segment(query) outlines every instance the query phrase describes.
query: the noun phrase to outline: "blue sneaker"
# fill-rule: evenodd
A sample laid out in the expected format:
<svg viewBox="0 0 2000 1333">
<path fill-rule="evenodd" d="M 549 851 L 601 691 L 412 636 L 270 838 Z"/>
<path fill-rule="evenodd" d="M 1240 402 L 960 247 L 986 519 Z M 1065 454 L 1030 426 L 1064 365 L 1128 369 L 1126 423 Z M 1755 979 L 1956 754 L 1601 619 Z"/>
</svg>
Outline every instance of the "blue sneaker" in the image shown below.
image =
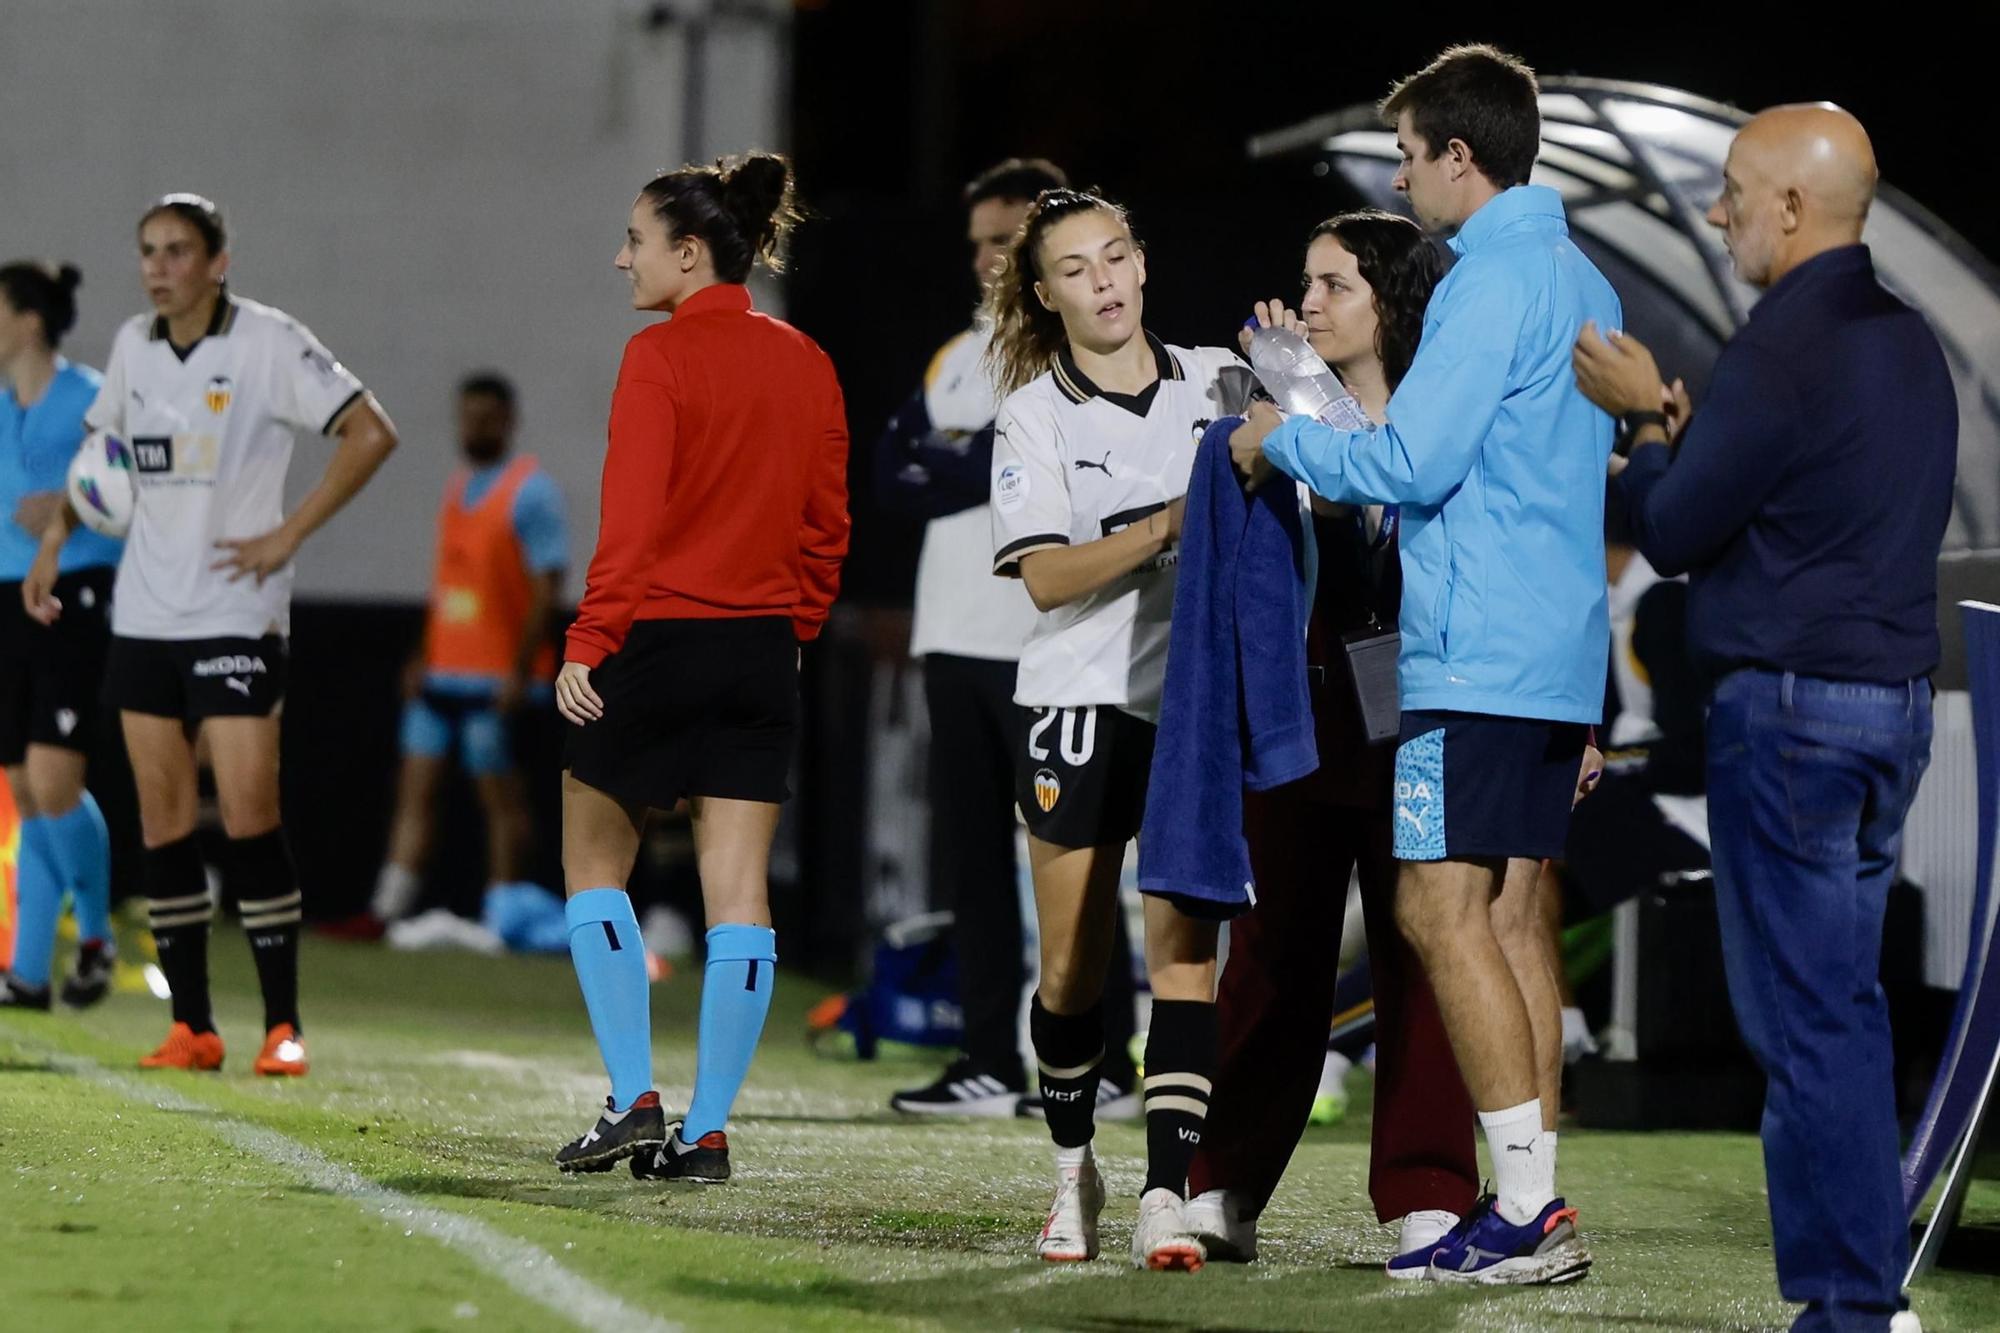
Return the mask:
<svg viewBox="0 0 2000 1333">
<path fill-rule="evenodd" d="M 1388 1277 L 1399 1280 L 1421 1280 L 1429 1277 L 1429 1268 L 1434 1249 L 1425 1248 L 1398 1254 L 1385 1263 L 1385 1270 Z"/>
<path fill-rule="evenodd" d="M 1432 1252 L 1427 1275 L 1433 1281 L 1501 1285 L 1553 1285 L 1581 1279 L 1593 1261 L 1578 1237 L 1576 1226 L 1577 1211 L 1557 1197 L 1526 1225 L 1513 1225 L 1498 1212 L 1493 1195 L 1482 1196 L 1458 1228 L 1447 1235 Z"/>
</svg>

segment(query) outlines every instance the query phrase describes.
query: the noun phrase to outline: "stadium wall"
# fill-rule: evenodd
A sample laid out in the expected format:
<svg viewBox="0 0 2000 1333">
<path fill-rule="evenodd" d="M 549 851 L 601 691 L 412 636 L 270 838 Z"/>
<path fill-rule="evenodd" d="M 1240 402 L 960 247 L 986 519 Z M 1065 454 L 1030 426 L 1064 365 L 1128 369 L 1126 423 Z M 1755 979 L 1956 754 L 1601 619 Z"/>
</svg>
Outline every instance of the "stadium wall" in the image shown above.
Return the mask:
<svg viewBox="0 0 2000 1333">
<path fill-rule="evenodd" d="M 785 146 L 789 5 L 768 0 L 694 0 L 663 6 L 620 0 L 261 0 L 256 6 L 217 0 L 11 0 L 0 28 L 0 254 L 75 261 L 85 274 L 79 323 L 64 349 L 76 359 L 100 366 L 118 323 L 144 307 L 132 235 L 148 201 L 172 189 L 202 192 L 221 204 L 232 231 L 234 287 L 300 317 L 377 393 L 405 441 L 383 476 L 304 551 L 298 585 L 301 597 L 418 600 L 428 579 L 438 498 L 453 457 L 452 386 L 467 368 L 494 366 L 514 377 L 522 392 L 522 446 L 546 460 L 569 496 L 576 568 L 592 548 L 607 403 L 624 341 L 646 319 L 629 310 L 626 282 L 610 267 L 634 193 L 656 169 L 735 148 Z M 294 458 L 292 496 L 316 480 L 326 453 L 307 440 Z M 690 97 L 690 48 L 701 52 Z"/>
</svg>

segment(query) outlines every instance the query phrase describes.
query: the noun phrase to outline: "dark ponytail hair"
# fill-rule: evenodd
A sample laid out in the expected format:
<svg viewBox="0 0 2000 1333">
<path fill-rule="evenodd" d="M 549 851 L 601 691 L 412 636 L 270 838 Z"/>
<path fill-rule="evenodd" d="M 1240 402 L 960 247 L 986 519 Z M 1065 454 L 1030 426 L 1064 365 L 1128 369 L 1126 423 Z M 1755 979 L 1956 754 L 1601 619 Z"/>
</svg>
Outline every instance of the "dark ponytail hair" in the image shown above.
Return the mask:
<svg viewBox="0 0 2000 1333">
<path fill-rule="evenodd" d="M 783 155 L 754 151 L 705 166 L 690 166 L 659 175 L 641 190 L 672 238 L 698 237 L 709 247 L 718 279 L 727 283 L 744 283 L 754 262 L 760 260 L 773 272 L 783 271 L 782 246 L 792 227 L 804 216 L 796 201 L 790 162 Z"/>
<path fill-rule="evenodd" d="M 1045 307 L 1033 289 L 1040 278 L 1039 247 L 1047 233 L 1057 222 L 1085 212 L 1102 209 L 1131 230 L 1125 209 L 1093 190 L 1045 189 L 1035 199 L 1006 254 L 1004 265 L 987 287 L 984 308 L 994 333 L 985 360 L 998 390 L 1004 396 L 1034 380 L 1052 365 L 1066 337 L 1060 314 Z"/>
<path fill-rule="evenodd" d="M 40 319 L 46 344 L 52 351 L 58 348 L 64 335 L 73 327 L 76 317 L 75 293 L 81 283 L 81 271 L 71 263 L 55 266 L 35 261 L 16 261 L 0 267 L 0 292 L 17 313 L 35 313 Z"/>
<path fill-rule="evenodd" d="M 202 238 L 210 259 L 223 253 L 227 247 L 227 232 L 221 211 L 213 201 L 199 194 L 180 192 L 165 195 L 149 206 L 139 221 L 140 228 L 157 216 L 168 214 L 178 217 L 193 227 Z"/>
<path fill-rule="evenodd" d="M 1410 368 L 1421 337 L 1425 310 L 1445 268 L 1436 246 L 1413 221 L 1382 210 L 1364 210 L 1338 214 L 1317 225 L 1307 242 L 1329 235 L 1356 258 L 1359 274 L 1372 290 L 1377 319 L 1376 348 L 1388 387 L 1393 391 Z"/>
</svg>

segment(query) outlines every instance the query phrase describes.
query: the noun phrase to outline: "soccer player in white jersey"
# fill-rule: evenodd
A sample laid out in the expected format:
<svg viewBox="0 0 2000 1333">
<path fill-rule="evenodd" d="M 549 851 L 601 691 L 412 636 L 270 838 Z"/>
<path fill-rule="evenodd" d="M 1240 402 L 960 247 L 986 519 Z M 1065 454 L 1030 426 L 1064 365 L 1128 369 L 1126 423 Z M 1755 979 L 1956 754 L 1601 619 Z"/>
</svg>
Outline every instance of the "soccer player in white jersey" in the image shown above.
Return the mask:
<svg viewBox="0 0 2000 1333">
<path fill-rule="evenodd" d="M 104 702 L 119 710 L 136 783 L 145 851 L 144 886 L 160 962 L 172 989 L 173 1025 L 161 1046 L 140 1062 L 147 1068 L 218 1069 L 225 1053 L 209 1007 L 205 950 L 213 906 L 194 836 L 197 808 L 196 740 L 207 743 L 226 841 L 220 867 L 225 892 L 235 898 L 252 947 L 266 1011 L 266 1036 L 254 1069 L 262 1075 L 302 1075 L 308 1068 L 297 1009 L 297 956 L 301 898 L 279 819 L 279 713 L 284 691 L 293 558 L 304 541 L 354 496 L 396 445 L 395 431 L 373 398 L 303 325 L 280 311 L 230 294 L 225 225 L 216 205 L 197 195 L 172 193 L 148 209 L 138 223 L 140 269 L 153 309 L 121 326 L 87 424 L 128 442 L 136 464 L 137 505 L 115 584 Z M 78 520 L 67 504 L 49 525 L 21 592 L 28 614 L 47 625 L 64 612 L 54 590 L 61 547 Z M 320 483 L 286 516 L 282 492 L 296 432 L 338 439 Z"/>
<path fill-rule="evenodd" d="M 1101 1006 L 1123 853 L 1141 825 L 1165 667 L 1178 541 L 1195 450 L 1206 427 L 1247 398 L 1248 371 L 1230 350 L 1169 347 L 1142 329 L 1144 257 L 1121 208 L 1094 193 L 1052 189 L 1037 197 L 989 293 L 995 377 L 1006 396 L 997 419 L 991 504 L 996 573 L 1020 576 L 1040 613 L 1023 649 L 1014 698 L 1022 710 L 1015 788 L 1028 829 L 1041 944 L 1041 979 L 1031 1007 L 1031 1034 L 1058 1171 L 1057 1192 L 1037 1247 L 1045 1261 L 1094 1259 L 1104 1188 L 1091 1151 L 1096 1085 L 1104 1058 Z M 1183 1217 L 1188 1164 L 1200 1140 L 1216 1055 L 1215 922 L 1189 917 L 1164 898 L 1145 903 L 1147 964 L 1155 1000 L 1144 1063 L 1148 1167 L 1131 1249 L 1135 1267 L 1192 1272 L 1206 1257 Z"/>
<path fill-rule="evenodd" d="M 1018 580 L 993 578 L 989 510 L 993 429 L 1000 398 L 983 364 L 992 336 L 987 322 L 977 319 L 937 350 L 916 393 L 895 413 L 877 445 L 877 501 L 900 515 L 928 520 L 917 568 L 910 652 L 922 661 L 929 725 L 930 875 L 934 899 L 951 909 L 963 1023 L 962 1054 L 930 1083 L 895 1093 L 891 1107 L 912 1114 L 1003 1115 L 1040 1111 L 1039 1097 L 1027 1099 L 1020 1048 L 1019 1007 L 1027 981 L 1016 855 L 1014 691 L 1021 649 L 1038 613 Z M 981 292 L 998 271 L 1030 205 L 1042 191 L 1069 184 L 1058 166 L 1045 160 L 1013 158 L 982 172 L 963 191 L 973 273 Z M 1129 1050 L 1134 1024 L 1131 967 L 1110 969 L 1104 1001 L 1106 1059 L 1098 1089 L 1100 1115 L 1138 1115 Z M 1121 916 L 1112 956 L 1130 956 Z"/>
</svg>

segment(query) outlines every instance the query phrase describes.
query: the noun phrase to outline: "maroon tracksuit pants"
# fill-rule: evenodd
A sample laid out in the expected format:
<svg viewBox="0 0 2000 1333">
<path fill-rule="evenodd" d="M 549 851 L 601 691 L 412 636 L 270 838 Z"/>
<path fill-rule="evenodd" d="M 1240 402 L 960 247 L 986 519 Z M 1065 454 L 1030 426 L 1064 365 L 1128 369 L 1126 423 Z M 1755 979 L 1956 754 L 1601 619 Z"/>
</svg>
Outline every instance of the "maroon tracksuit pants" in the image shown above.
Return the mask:
<svg viewBox="0 0 2000 1333">
<path fill-rule="evenodd" d="M 1201 1148 L 1190 1169 L 1191 1192 L 1222 1188 L 1243 1192 L 1258 1210 L 1269 1201 L 1309 1120 L 1332 1018 L 1346 891 L 1351 871 L 1358 867 L 1375 992 L 1377 1049 L 1369 1190 L 1379 1221 L 1389 1222 L 1417 1210 L 1440 1209 L 1463 1215 L 1477 1196 L 1476 1120 L 1423 969 L 1396 927 L 1393 908 L 1396 873 L 1389 813 L 1314 800 L 1309 779 L 1267 793 L 1246 793 L 1245 825 L 1258 892 L 1257 907 L 1230 922 L 1229 956 L 1218 988 L 1220 1057 Z"/>
</svg>

